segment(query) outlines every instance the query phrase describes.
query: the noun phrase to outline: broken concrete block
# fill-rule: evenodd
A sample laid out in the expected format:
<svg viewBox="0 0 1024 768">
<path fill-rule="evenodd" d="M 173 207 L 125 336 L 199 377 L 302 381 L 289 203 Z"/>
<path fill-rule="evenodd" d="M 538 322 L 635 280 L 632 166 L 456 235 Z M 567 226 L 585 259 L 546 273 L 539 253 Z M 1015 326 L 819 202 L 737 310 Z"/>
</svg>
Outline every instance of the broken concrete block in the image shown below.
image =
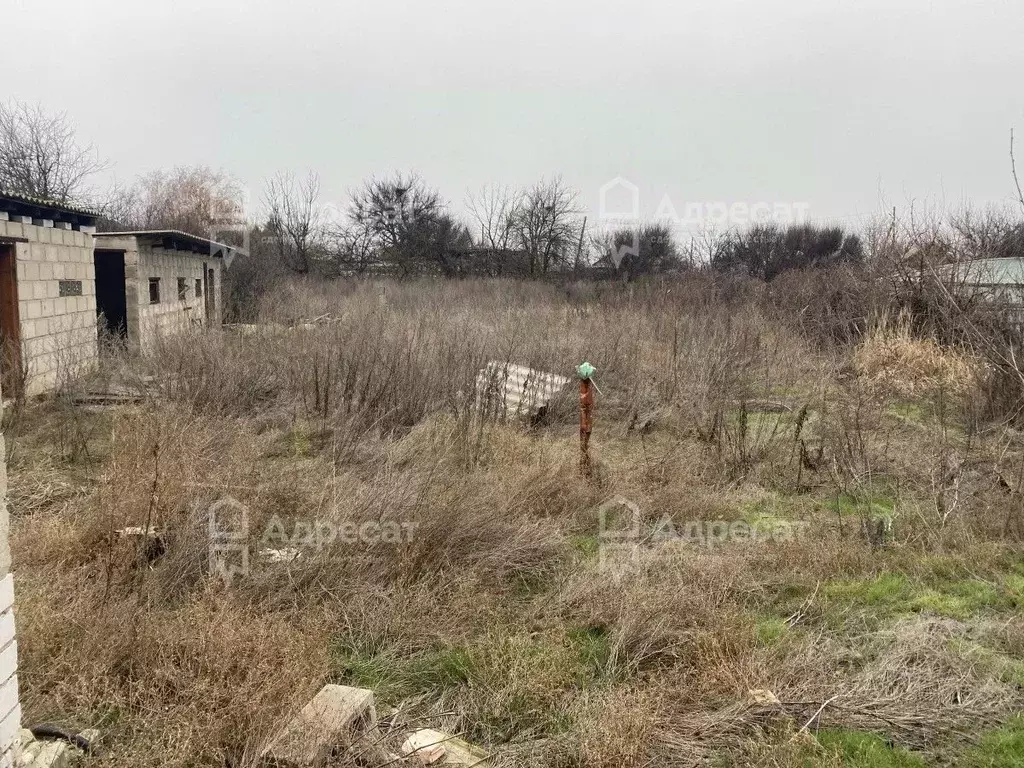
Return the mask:
<svg viewBox="0 0 1024 768">
<path fill-rule="evenodd" d="M 439 732 L 425 729 L 411 733 L 402 746 L 402 754 L 423 765 L 430 765 L 444 758 L 446 754 L 444 742 L 448 739 L 438 739 Z"/>
<path fill-rule="evenodd" d="M 773 692 L 767 689 L 752 689 L 748 691 L 748 696 L 751 703 L 755 705 L 764 706 L 776 704 L 780 703 L 778 699 Z"/>
<path fill-rule="evenodd" d="M 66 741 L 34 741 L 29 747 L 37 747 L 31 750 L 31 761 L 26 764 L 29 768 L 67 768 L 73 755 L 76 751 L 73 746 Z"/>
<path fill-rule="evenodd" d="M 296 548 L 289 548 L 275 549 L 270 548 L 258 550 L 258 556 L 261 560 L 272 563 L 288 562 L 292 562 L 299 559 L 302 555 L 301 551 Z"/>
<path fill-rule="evenodd" d="M 328 758 L 335 747 L 351 741 L 351 732 L 366 731 L 375 727 L 377 720 L 373 694 L 371 690 L 335 685 L 326 685 L 316 695 L 288 724 L 260 754 L 264 765 L 285 768 L 296 768 L 321 765 Z"/>
<path fill-rule="evenodd" d="M 476 382 L 476 411 L 486 417 L 501 421 L 510 421 L 518 419 L 533 421 L 544 415 L 553 399 L 566 389 L 570 381 L 568 377 L 548 372 L 540 371 L 525 366 L 491 360 L 478 374 Z"/>
<path fill-rule="evenodd" d="M 403 754 L 422 765 L 428 765 L 489 768 L 492 764 L 489 754 L 484 750 L 463 740 L 442 732 L 430 729 L 420 729 L 411 733 L 402 746 Z"/>
</svg>

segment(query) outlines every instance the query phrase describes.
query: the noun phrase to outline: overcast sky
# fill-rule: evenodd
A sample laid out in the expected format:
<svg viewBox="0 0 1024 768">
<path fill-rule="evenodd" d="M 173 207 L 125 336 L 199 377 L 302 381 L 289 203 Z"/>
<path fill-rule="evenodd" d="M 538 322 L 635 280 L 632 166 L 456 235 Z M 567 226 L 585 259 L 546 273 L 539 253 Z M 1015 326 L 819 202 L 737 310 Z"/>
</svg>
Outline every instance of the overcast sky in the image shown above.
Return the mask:
<svg viewBox="0 0 1024 768">
<path fill-rule="evenodd" d="M 393 170 L 416 170 L 460 209 L 467 191 L 494 182 L 520 186 L 555 173 L 580 190 L 584 205 L 595 213 L 601 184 L 620 175 L 640 186 L 642 212 L 652 214 L 666 194 L 680 215 L 693 202 L 803 202 L 814 219 L 836 217 L 853 224 L 892 205 L 1008 202 L 1014 196 L 1008 156 L 1009 129 L 1016 124 L 1024 164 L 1024 8 L 1019 0 L 696 0 L 691 2 L 574 0 L 366 1 L 90 0 L 4 0 L 4 43 L 0 50 L 5 94 L 67 112 L 85 140 L 93 142 L 123 181 L 150 169 L 201 163 L 234 173 L 258 196 L 262 179 L 280 169 L 319 171 L 327 199 L 340 200 L 363 178 Z"/>
</svg>

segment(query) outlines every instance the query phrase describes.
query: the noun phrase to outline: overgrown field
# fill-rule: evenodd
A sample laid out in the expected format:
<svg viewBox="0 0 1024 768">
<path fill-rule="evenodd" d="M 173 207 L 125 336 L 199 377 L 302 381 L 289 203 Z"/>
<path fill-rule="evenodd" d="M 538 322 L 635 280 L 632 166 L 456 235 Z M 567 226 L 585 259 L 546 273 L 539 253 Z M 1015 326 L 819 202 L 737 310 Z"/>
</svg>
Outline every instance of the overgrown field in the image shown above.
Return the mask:
<svg viewBox="0 0 1024 768">
<path fill-rule="evenodd" d="M 1024 438 L 1008 412 L 993 417 L 990 362 L 975 350 L 940 345 L 881 312 L 854 341 L 826 342 L 757 291 L 695 279 L 650 285 L 557 286 L 506 281 L 294 283 L 262 309 L 262 326 L 174 337 L 145 359 L 114 358 L 88 382 L 69 382 L 56 397 L 17 408 L 6 425 L 24 719 L 102 729 L 107 749 L 95 766 L 249 766 L 278 725 L 328 682 L 370 687 L 395 734 L 413 723 L 449 730 L 494 751 L 501 766 L 1008 766 L 1024 764 L 1024 496 Z M 474 415 L 476 373 L 491 359 L 569 375 L 585 359 L 598 368 L 592 476 L 579 474 L 575 393 L 571 391 L 537 424 L 484 423 Z M 210 564 L 208 512 L 219 504 L 246 510 L 249 571 L 227 584 Z M 114 374 L 146 391 L 141 403 L 113 408 L 75 405 L 74 394 Z M 165 532 L 166 552 L 152 558 L 116 530 L 151 525 Z M 409 530 L 403 536 L 309 536 L 346 522 L 354 530 Z M 269 563 L 260 548 L 298 549 L 300 556 Z M 374 765 L 357 743 L 338 765 Z"/>
</svg>

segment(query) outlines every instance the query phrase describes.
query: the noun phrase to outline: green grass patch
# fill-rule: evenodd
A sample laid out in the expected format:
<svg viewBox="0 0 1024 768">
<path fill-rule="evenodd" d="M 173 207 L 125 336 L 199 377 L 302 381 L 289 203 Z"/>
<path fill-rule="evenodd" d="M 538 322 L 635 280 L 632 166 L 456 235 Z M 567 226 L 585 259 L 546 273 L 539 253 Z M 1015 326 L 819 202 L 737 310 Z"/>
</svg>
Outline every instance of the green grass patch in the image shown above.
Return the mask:
<svg viewBox="0 0 1024 768">
<path fill-rule="evenodd" d="M 901 573 L 885 573 L 871 579 L 838 581 L 826 584 L 823 589 L 828 611 L 833 616 L 856 612 L 871 614 L 880 620 L 906 614 L 925 613 L 963 620 L 981 613 L 1016 610 L 1020 607 L 1020 601 L 1010 590 L 978 579 L 969 578 L 957 579 L 931 576 L 918 583 Z"/>
<path fill-rule="evenodd" d="M 790 628 L 785 619 L 781 617 L 774 616 L 759 619 L 755 624 L 756 637 L 758 645 L 765 647 L 770 647 L 775 645 L 779 642 L 790 632 Z"/>
<path fill-rule="evenodd" d="M 902 748 L 893 745 L 879 735 L 875 734 L 843 729 L 829 729 L 818 732 L 817 740 L 821 747 L 836 758 L 840 758 L 843 765 L 852 768 L 925 768 L 926 764 L 921 758 Z"/>
<path fill-rule="evenodd" d="M 872 579 L 864 580 L 851 580 L 832 582 L 825 585 L 823 591 L 825 597 L 836 602 L 853 606 L 895 606 L 908 602 L 914 595 L 913 585 L 905 575 L 897 573 L 884 573 Z"/>
<path fill-rule="evenodd" d="M 391 704 L 413 695 L 422 694 L 437 695 L 446 690 L 469 683 L 476 673 L 473 657 L 467 649 L 459 646 L 438 647 L 411 654 L 403 654 L 394 646 L 380 640 L 360 641 L 348 638 L 335 643 L 331 650 L 335 675 L 340 683 L 372 689 L 379 701 Z"/>
<path fill-rule="evenodd" d="M 915 612 L 927 612 L 962 620 L 984 611 L 1012 607 L 996 587 L 988 583 L 976 580 L 966 580 L 943 583 L 939 588 L 926 588 L 917 593 L 910 602 L 910 609 Z"/>
<path fill-rule="evenodd" d="M 573 536 L 570 540 L 573 548 L 573 550 L 585 559 L 589 559 L 598 555 L 601 544 L 601 540 L 597 535 L 591 534 Z"/>
<path fill-rule="evenodd" d="M 933 419 L 933 412 L 931 406 L 916 402 L 900 402 L 887 405 L 884 411 L 886 415 L 914 425 L 921 426 L 925 425 Z"/>
<path fill-rule="evenodd" d="M 588 687 L 604 680 L 610 679 L 612 675 L 612 644 L 605 627 L 586 627 L 584 628 L 573 628 L 567 631 L 567 640 L 575 651 L 578 664 L 578 670 L 575 676 L 578 684 L 582 687 Z"/>
<path fill-rule="evenodd" d="M 957 764 L 967 768 L 1021 768 L 1024 764 L 1024 716 L 1018 715 L 1000 728 L 989 731 L 982 736 L 978 744 L 967 750 Z"/>
<path fill-rule="evenodd" d="M 497 743 L 561 734 L 568 731 L 573 724 L 571 702 L 575 700 L 580 689 L 600 683 L 607 671 L 611 655 L 611 644 L 604 628 L 587 627 L 534 633 L 496 633 L 482 636 L 471 649 L 474 665 L 474 680 L 486 693 L 467 727 L 470 741 Z"/>
<path fill-rule="evenodd" d="M 866 491 L 862 492 L 841 494 L 828 502 L 827 507 L 832 513 L 845 517 L 855 516 L 860 517 L 868 516 L 872 518 L 881 517 L 892 519 L 896 503 L 893 498 L 883 494 L 876 494 Z"/>
<path fill-rule="evenodd" d="M 1003 583 L 1011 598 L 1014 599 L 1018 606 L 1024 605 L 1024 576 L 1016 574 L 1010 574 L 1004 577 Z"/>
</svg>

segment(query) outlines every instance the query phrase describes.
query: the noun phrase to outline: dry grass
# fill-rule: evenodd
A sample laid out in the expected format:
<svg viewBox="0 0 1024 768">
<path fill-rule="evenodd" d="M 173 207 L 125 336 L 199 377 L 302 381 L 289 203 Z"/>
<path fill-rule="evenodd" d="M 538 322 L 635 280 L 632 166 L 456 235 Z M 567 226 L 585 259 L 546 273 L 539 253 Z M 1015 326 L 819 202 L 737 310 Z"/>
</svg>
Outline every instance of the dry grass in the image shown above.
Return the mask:
<svg viewBox="0 0 1024 768">
<path fill-rule="evenodd" d="M 856 371 L 873 389 L 891 397 L 904 398 L 931 396 L 944 392 L 955 397 L 963 397 L 976 392 L 983 381 L 985 374 L 985 363 L 965 350 L 957 350 L 942 346 L 933 339 L 916 337 L 912 332 L 909 318 L 903 315 L 893 321 L 884 316 L 876 323 L 854 352 L 853 361 Z"/>
<path fill-rule="evenodd" d="M 102 728 L 110 748 L 96 765 L 248 765 L 284 717 L 328 681 L 372 687 L 395 727 L 412 723 L 450 729 L 497 751 L 502 765 L 585 766 L 842 764 L 843 756 L 813 738 L 819 727 L 878 732 L 926 756 L 961 747 L 965 734 L 996 725 L 1023 703 L 1012 673 L 1024 650 L 1008 628 L 1024 605 L 1019 491 L 999 481 L 1024 467 L 1021 443 L 1008 430 L 977 432 L 961 400 L 935 410 L 935 388 L 966 394 L 975 374 L 966 358 L 898 334 L 877 333 L 858 349 L 814 349 L 796 329 L 767 317 L 747 293 L 731 298 L 701 282 L 579 288 L 497 281 L 294 284 L 263 309 L 266 328 L 165 338 L 151 359 L 118 363 L 156 378 L 157 392 L 137 406 L 85 411 L 63 398 L 30 406 L 11 435 L 11 498 L 25 718 Z M 585 358 L 597 366 L 601 391 L 594 435 L 595 477 L 579 476 L 572 396 L 537 427 L 478 423 L 471 409 L 474 376 L 488 359 L 507 359 L 563 373 Z M 250 573 L 227 588 L 209 567 L 206 510 L 229 495 L 246 506 L 252 552 L 268 526 L 298 522 L 408 524 L 415 532 L 407 541 L 323 542 L 290 564 L 253 560 Z M 597 507 L 616 493 L 637 502 L 642 513 L 640 546 L 601 560 Z M 667 519 L 682 532 L 690 522 L 801 525 L 791 538 L 678 543 L 657 538 Z M 166 531 L 167 552 L 152 562 L 114 531 L 150 523 Z M 882 547 L 863 535 L 861 521 L 882 514 L 892 519 L 892 538 Z M 894 390 L 886 376 L 894 359 L 910 389 Z M 985 665 L 961 651 L 968 640 L 989 649 Z M 754 688 L 774 691 L 779 705 L 751 703 Z M 845 381 L 841 373 L 851 361 L 863 376 Z M 330 314 L 329 321 L 307 326 L 298 321 Z"/>
</svg>

